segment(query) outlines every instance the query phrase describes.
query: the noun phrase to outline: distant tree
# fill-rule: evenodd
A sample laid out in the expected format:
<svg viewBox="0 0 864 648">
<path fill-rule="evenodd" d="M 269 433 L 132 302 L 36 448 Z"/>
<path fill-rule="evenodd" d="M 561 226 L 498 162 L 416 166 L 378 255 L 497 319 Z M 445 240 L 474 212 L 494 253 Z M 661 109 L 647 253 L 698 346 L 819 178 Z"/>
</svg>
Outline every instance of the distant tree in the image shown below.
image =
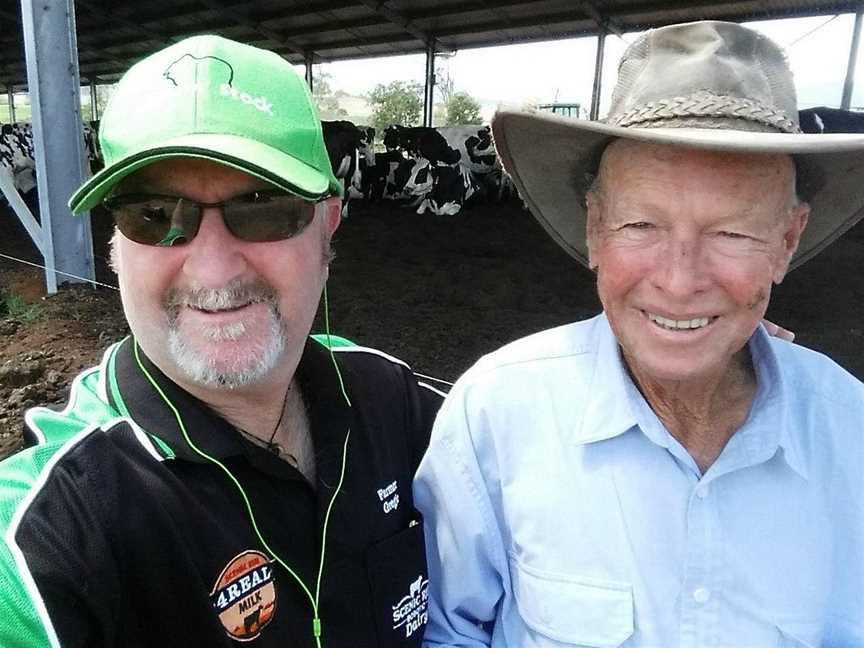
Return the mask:
<svg viewBox="0 0 864 648">
<path fill-rule="evenodd" d="M 455 83 L 454 79 L 450 73 L 448 59 L 440 59 L 436 57 L 435 82 L 435 88 L 441 99 L 445 105 L 449 102 L 455 91 L 454 87 Z"/>
<path fill-rule="evenodd" d="M 389 125 L 396 124 L 407 126 L 417 125 L 420 120 L 423 106 L 422 97 L 423 88 L 418 82 L 394 81 L 388 84 L 378 84 L 369 94 L 369 100 L 372 107 L 372 118 L 373 126 L 380 132 Z"/>
<path fill-rule="evenodd" d="M 322 73 L 313 77 L 313 98 L 317 106 L 320 118 L 323 120 L 333 120 L 342 119 L 347 115 L 347 111 L 340 107 L 339 99 L 344 93 L 338 92 L 334 93 L 330 84 L 331 76 L 329 73 Z"/>
<path fill-rule="evenodd" d="M 480 103 L 472 97 L 466 92 L 457 92 L 452 94 L 446 104 L 446 125 L 465 125 L 482 124 L 482 119 L 480 112 Z"/>
</svg>

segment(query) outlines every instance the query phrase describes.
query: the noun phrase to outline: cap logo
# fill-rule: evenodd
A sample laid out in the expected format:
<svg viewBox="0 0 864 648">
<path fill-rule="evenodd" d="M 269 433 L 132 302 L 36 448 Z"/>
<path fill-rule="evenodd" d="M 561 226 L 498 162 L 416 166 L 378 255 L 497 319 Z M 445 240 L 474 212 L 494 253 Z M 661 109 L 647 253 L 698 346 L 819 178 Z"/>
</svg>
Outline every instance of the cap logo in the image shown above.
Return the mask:
<svg viewBox="0 0 864 648">
<path fill-rule="evenodd" d="M 218 86 L 220 95 L 253 107 L 259 111 L 274 117 L 273 105 L 264 95 L 256 96 L 233 87 L 234 71 L 230 63 L 218 57 L 212 56 L 197 57 L 188 53 L 168 65 L 162 76 L 176 87 L 187 86 L 204 89 L 203 83 L 199 80 L 198 65 L 206 65 L 211 68 L 207 77 L 210 81 L 218 80 L 220 76 L 224 79 Z"/>
<path fill-rule="evenodd" d="M 197 57 L 187 53 L 176 60 L 167 67 L 162 76 L 176 86 L 191 84 L 196 86 L 198 82 L 197 75 L 197 70 L 199 63 L 206 61 L 214 61 L 222 64 L 226 82 L 229 86 L 232 84 L 234 75 L 233 67 L 226 61 L 220 58 L 212 56 Z"/>
<path fill-rule="evenodd" d="M 228 635 L 235 640 L 249 641 L 258 637 L 265 626 L 272 620 L 276 605 L 276 590 L 272 563 L 265 554 L 255 550 L 247 550 L 232 559 L 219 576 L 210 595 L 211 603 Z"/>
</svg>

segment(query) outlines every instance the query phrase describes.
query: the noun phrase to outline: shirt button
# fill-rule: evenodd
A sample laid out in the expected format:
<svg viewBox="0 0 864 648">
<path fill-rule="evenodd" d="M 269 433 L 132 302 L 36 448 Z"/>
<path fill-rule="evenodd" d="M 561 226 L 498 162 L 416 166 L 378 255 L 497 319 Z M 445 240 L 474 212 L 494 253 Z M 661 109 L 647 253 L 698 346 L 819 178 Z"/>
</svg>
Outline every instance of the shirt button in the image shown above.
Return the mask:
<svg viewBox="0 0 864 648">
<path fill-rule="evenodd" d="M 709 489 L 707 485 L 702 485 L 696 488 L 696 494 L 699 499 L 705 499 L 708 495 Z"/>
<path fill-rule="evenodd" d="M 693 598 L 696 602 L 701 603 L 705 603 L 711 598 L 711 593 L 708 589 L 704 588 L 698 588 L 693 591 Z"/>
</svg>

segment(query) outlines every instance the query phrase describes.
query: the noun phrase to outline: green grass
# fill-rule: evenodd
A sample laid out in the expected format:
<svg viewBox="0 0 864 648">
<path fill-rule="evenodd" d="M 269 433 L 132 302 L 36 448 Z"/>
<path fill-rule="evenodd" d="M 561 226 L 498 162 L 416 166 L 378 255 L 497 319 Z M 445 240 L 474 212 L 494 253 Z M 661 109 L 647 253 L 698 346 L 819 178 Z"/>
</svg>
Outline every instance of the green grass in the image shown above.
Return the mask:
<svg viewBox="0 0 864 648">
<path fill-rule="evenodd" d="M 42 306 L 38 304 L 29 304 L 19 295 L 12 293 L 0 293 L 0 315 L 25 323 L 36 321 L 42 316 Z"/>
</svg>

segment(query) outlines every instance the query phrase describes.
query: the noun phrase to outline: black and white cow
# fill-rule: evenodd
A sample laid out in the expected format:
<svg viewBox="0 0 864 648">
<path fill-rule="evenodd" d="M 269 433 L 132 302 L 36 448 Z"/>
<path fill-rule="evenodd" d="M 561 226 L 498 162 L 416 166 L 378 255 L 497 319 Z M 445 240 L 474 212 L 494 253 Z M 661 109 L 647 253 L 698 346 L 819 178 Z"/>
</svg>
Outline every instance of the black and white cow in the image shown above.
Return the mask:
<svg viewBox="0 0 864 648">
<path fill-rule="evenodd" d="M 375 128 L 368 126 L 358 126 L 347 120 L 322 121 L 322 130 L 331 165 L 335 176 L 342 180 L 345 192 L 343 202 L 343 217 L 347 217 L 347 206 L 350 199 L 364 198 L 369 199 L 373 198 L 376 161 L 376 153 L 374 152 Z"/>
<path fill-rule="evenodd" d="M 358 146 L 359 160 L 358 166 L 359 172 L 359 178 L 356 178 L 352 185 L 355 190 L 359 190 L 359 194 L 361 198 L 369 199 L 371 190 L 371 186 L 367 177 L 376 164 L 376 156 L 374 148 L 376 129 L 370 126 L 359 126 L 361 133 L 361 138 L 359 148 Z"/>
<path fill-rule="evenodd" d="M 864 132 L 864 113 L 833 108 L 823 106 L 799 111 L 799 121 L 802 131 L 806 133 L 859 133 Z"/>
<path fill-rule="evenodd" d="M 420 154 L 418 150 L 418 139 L 426 132 L 431 129 L 427 127 L 407 127 L 399 125 L 390 125 L 384 131 L 383 142 L 386 150 L 400 150 L 410 157 L 418 157 Z"/>
<path fill-rule="evenodd" d="M 21 122 L 12 124 L 3 124 L 0 128 L 0 166 L 4 167 L 12 174 L 16 188 L 23 196 L 36 188 L 36 168 L 32 124 L 27 122 Z M 101 166 L 101 153 L 98 143 L 98 122 L 82 124 L 82 134 L 89 163 L 91 168 L 91 172 L 95 172 Z"/>
<path fill-rule="evenodd" d="M 446 139 L 449 145 L 461 154 L 460 162 L 471 175 L 474 182 L 478 189 L 478 199 L 498 202 L 515 196 L 516 191 L 511 179 L 503 170 L 495 150 L 489 126 L 470 125 L 437 128 L 438 132 Z"/>
<path fill-rule="evenodd" d="M 418 156 L 410 169 L 409 178 L 404 187 L 404 195 L 413 198 L 412 206 L 416 207 L 419 214 L 429 211 L 437 215 L 454 215 L 459 213 L 466 202 L 472 197 L 476 190 L 476 185 L 469 170 L 461 163 L 467 155 L 452 147 L 440 130 L 432 128 L 415 128 L 410 131 L 411 143 Z"/>
<path fill-rule="evenodd" d="M 0 125 L 0 164 L 12 175 L 15 187 L 22 195 L 26 195 L 36 187 L 35 160 L 32 127 L 30 123 L 17 123 Z"/>
<path fill-rule="evenodd" d="M 466 203 L 476 193 L 476 186 L 471 175 L 464 166 L 457 164 L 450 165 L 438 163 L 429 165 L 428 172 L 431 178 L 431 189 L 424 196 L 417 209 L 417 214 L 422 214 L 427 210 L 436 215 L 453 215 L 458 214 Z"/>
<path fill-rule="evenodd" d="M 515 194 L 515 189 L 501 167 L 494 149 L 489 126 L 464 126 L 437 128 L 391 125 L 384 130 L 383 142 L 387 152 L 377 154 L 376 165 L 369 178 L 375 189 L 370 193 L 373 199 L 385 198 L 408 199 L 412 207 L 418 207 L 421 213 L 427 210 L 437 214 L 454 214 L 459 212 L 464 204 L 475 195 L 498 200 Z"/>
<path fill-rule="evenodd" d="M 342 120 L 322 121 L 322 132 L 332 169 L 335 176 L 342 181 L 344 190 L 343 198 L 342 217 L 347 219 L 348 211 L 348 204 L 353 195 L 351 190 L 356 180 L 359 191 L 359 152 L 364 135 L 362 131 L 350 121 Z"/>
</svg>

